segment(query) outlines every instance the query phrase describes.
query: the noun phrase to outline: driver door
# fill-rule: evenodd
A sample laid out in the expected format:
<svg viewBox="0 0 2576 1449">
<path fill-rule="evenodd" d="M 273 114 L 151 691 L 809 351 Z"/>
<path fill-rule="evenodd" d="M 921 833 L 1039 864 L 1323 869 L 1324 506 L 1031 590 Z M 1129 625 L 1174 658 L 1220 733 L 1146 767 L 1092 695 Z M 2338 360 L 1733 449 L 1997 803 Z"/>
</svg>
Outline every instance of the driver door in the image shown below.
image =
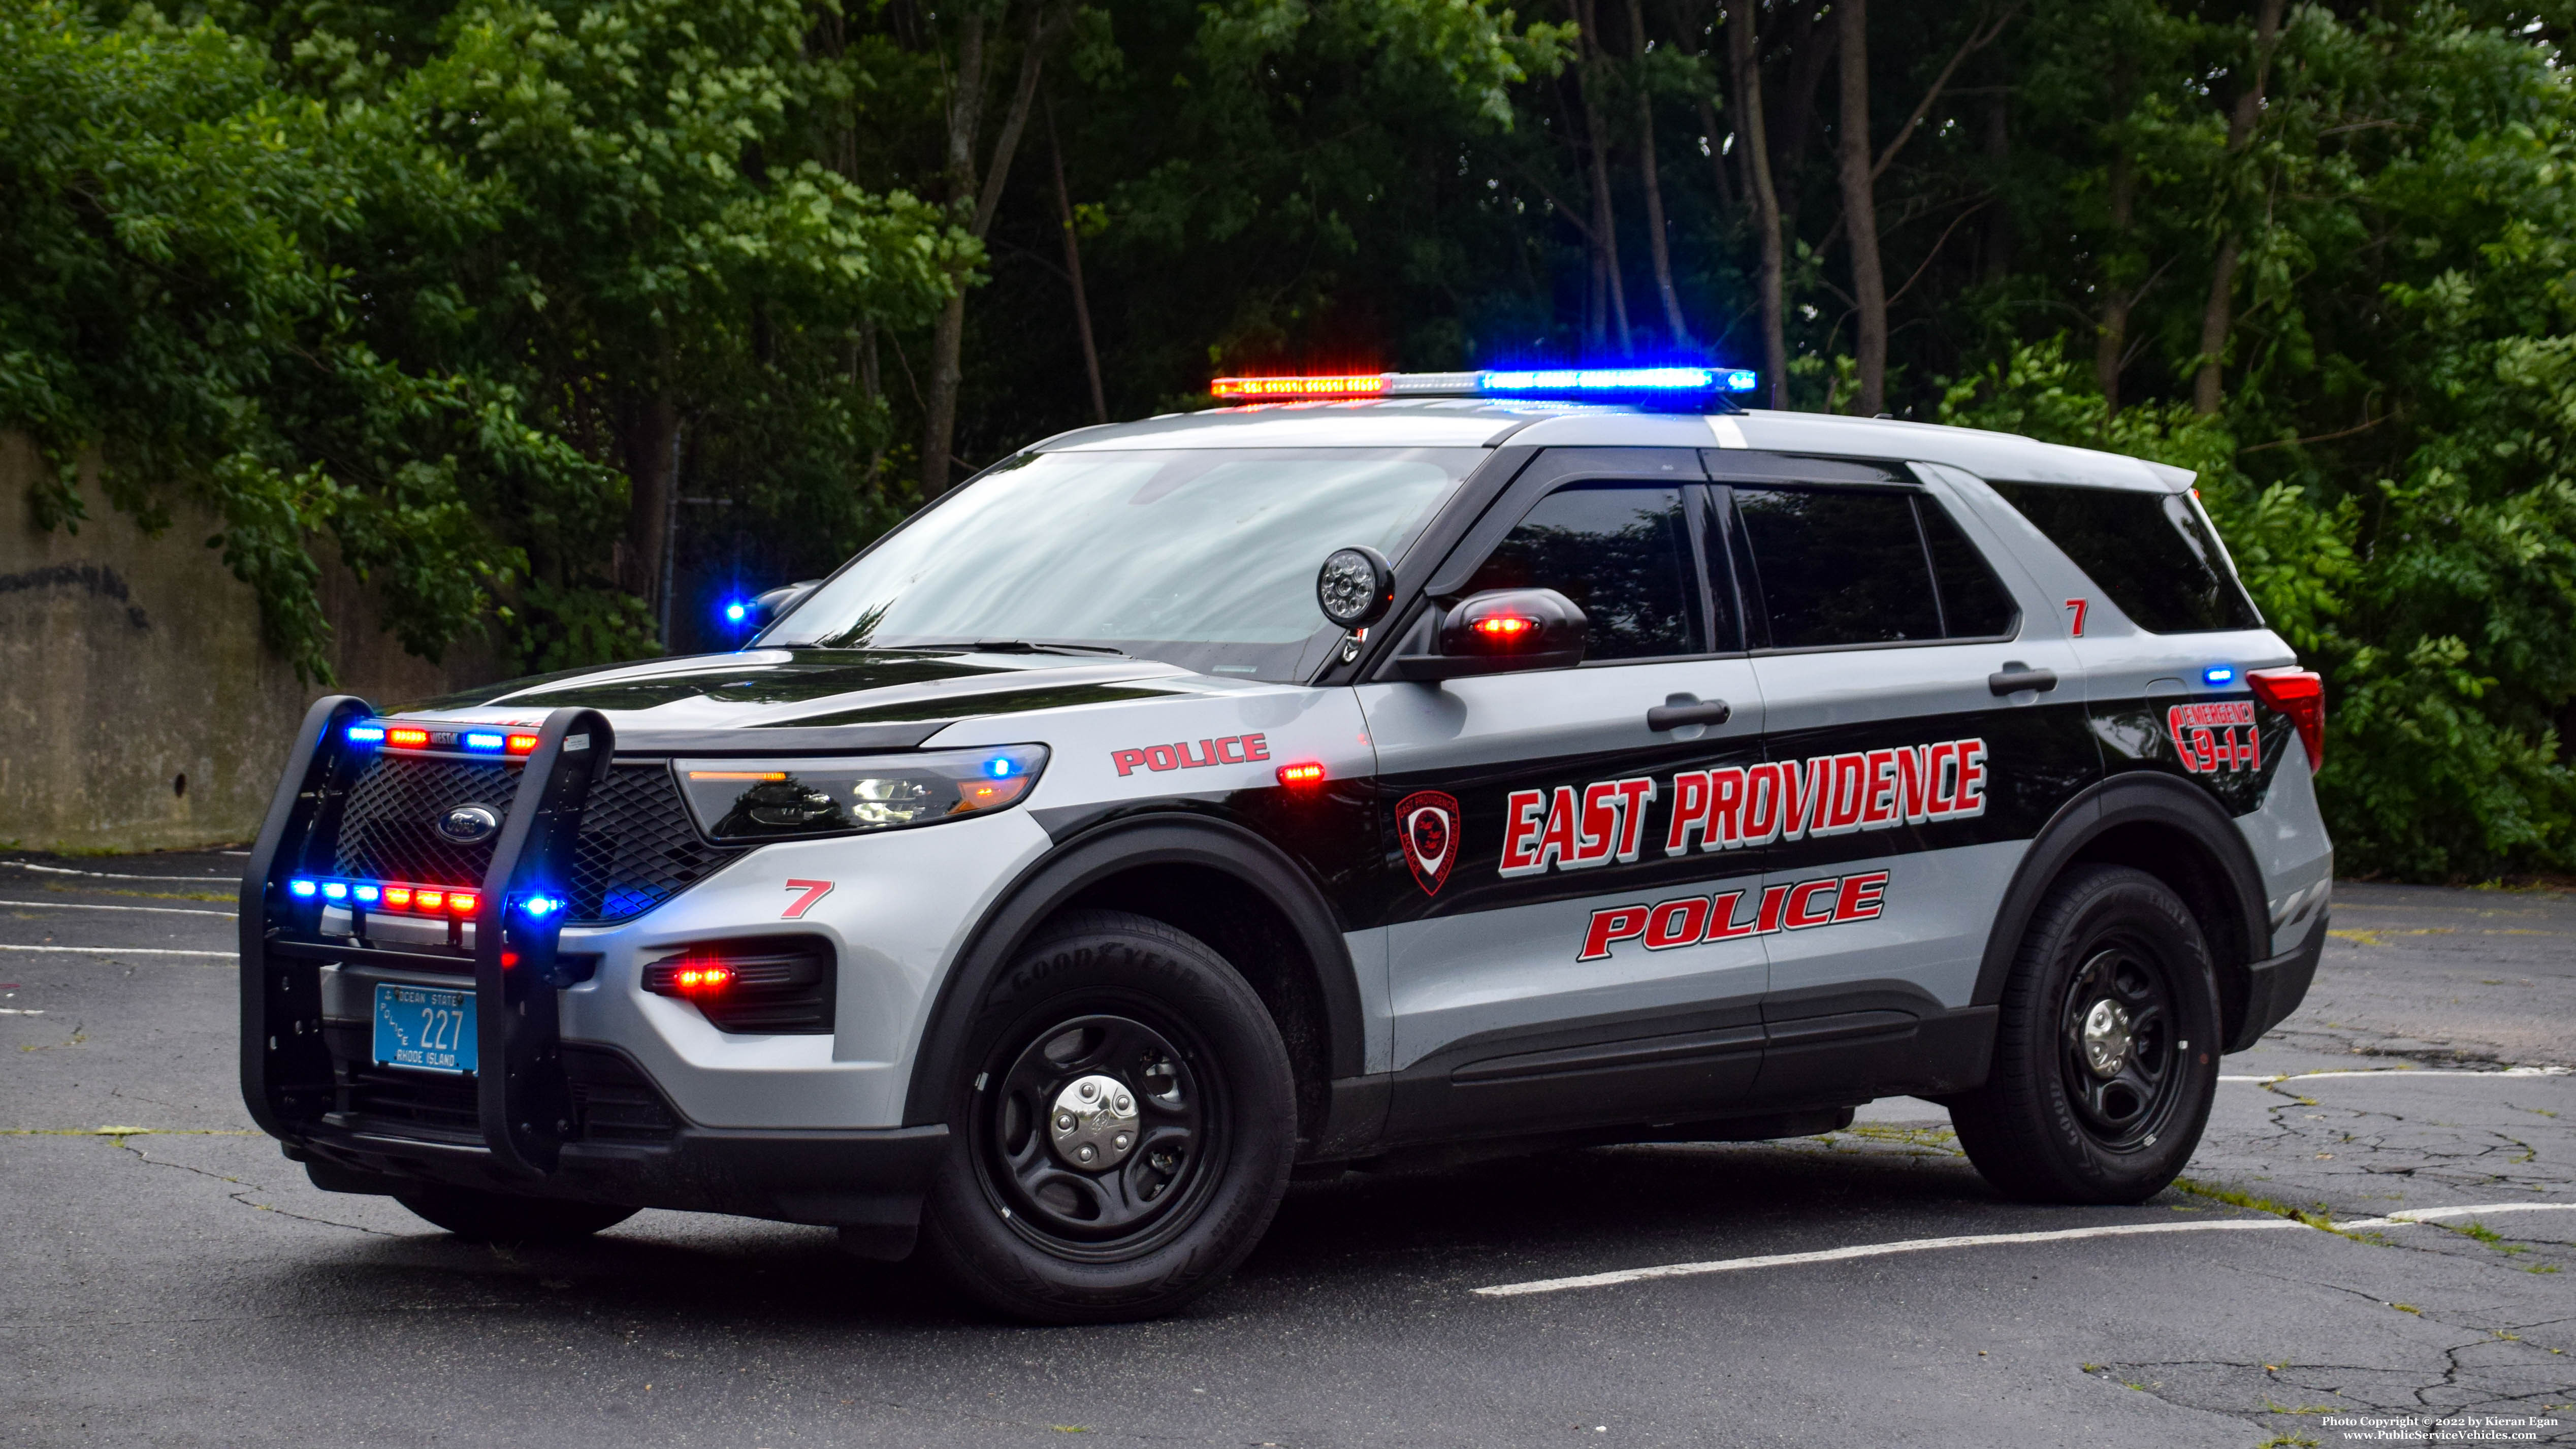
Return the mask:
<svg viewBox="0 0 2576 1449">
<path fill-rule="evenodd" d="M 1388 1128 L 1396 1138 L 1624 1121 L 1661 1111 L 1713 1114 L 1749 1091 L 1759 1062 L 1766 960 L 1758 934 L 1726 935 L 1760 897 L 1760 869 L 1694 830 L 1676 841 L 1670 828 L 1677 778 L 1759 762 L 1763 704 L 1743 643 L 1720 508 L 1688 450 L 1555 451 L 1539 458 L 1433 579 L 1435 608 L 1486 589 L 1555 588 L 1587 614 L 1586 662 L 1578 668 L 1360 685 L 1392 841 L 1387 936 L 1396 1093 Z M 1653 729 L 1647 711 L 1674 702 L 1728 703 L 1724 723 Z"/>
</svg>

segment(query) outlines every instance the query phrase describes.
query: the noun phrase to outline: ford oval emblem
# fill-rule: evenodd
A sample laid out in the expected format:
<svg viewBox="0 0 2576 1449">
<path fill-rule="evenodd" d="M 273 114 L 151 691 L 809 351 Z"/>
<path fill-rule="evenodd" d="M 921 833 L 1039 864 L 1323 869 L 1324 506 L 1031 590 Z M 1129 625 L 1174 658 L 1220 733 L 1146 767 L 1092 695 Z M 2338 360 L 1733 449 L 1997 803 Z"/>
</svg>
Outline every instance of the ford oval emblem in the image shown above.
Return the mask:
<svg viewBox="0 0 2576 1449">
<path fill-rule="evenodd" d="M 477 804 L 467 804 L 451 808 L 439 820 L 437 827 L 441 835 L 453 842 L 465 845 L 478 844 L 492 837 L 502 824 L 499 814 L 488 806 Z"/>
</svg>

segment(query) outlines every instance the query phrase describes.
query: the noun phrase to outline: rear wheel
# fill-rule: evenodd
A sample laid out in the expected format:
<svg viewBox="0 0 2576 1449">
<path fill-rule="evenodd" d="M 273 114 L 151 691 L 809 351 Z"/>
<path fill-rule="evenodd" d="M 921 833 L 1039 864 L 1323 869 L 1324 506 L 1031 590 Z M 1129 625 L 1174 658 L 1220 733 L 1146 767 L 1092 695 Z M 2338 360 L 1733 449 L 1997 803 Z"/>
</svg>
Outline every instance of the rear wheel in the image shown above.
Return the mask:
<svg viewBox="0 0 2576 1449">
<path fill-rule="evenodd" d="M 2001 1002 L 1993 1069 L 1986 1085 L 1951 1101 L 1954 1126 L 1973 1164 L 1998 1190 L 2027 1201 L 2133 1204 L 2170 1184 L 2195 1149 L 2214 1097 L 2219 1049 L 2219 1007 L 2208 950 L 2194 917 L 2168 886 L 2135 868 L 2087 864 L 2058 881 L 2033 915 Z"/>
<path fill-rule="evenodd" d="M 461 1238 L 479 1242 L 556 1243 L 576 1241 L 611 1227 L 634 1215 L 636 1208 L 509 1194 L 442 1185 L 422 1185 L 394 1193 L 395 1199 L 416 1215 Z"/>
<path fill-rule="evenodd" d="M 1057 1323 L 1111 1321 L 1161 1315 L 1214 1286 L 1255 1246 L 1284 1194 L 1295 1147 L 1294 1082 L 1285 1050 L 1261 1000 L 1225 960 L 1193 937 L 1147 917 L 1088 911 L 1060 921 L 1024 951 L 981 1012 L 952 1090 L 952 1147 L 924 1206 L 923 1241 L 933 1261 L 968 1294 L 1012 1316 Z"/>
</svg>

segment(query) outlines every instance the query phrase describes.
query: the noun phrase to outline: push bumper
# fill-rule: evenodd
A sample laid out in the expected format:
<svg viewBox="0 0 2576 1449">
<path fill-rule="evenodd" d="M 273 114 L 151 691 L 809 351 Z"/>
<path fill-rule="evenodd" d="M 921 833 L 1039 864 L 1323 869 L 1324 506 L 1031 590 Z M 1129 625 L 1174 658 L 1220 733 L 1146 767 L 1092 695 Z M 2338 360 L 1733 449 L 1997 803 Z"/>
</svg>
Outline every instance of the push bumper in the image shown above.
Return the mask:
<svg viewBox="0 0 2576 1449">
<path fill-rule="evenodd" d="M 2254 1046 L 2266 1032 L 2286 1018 L 2301 1004 L 2313 981 L 2328 934 L 2329 919 L 2321 914 L 2304 944 L 2282 955 L 2252 963 L 2248 968 L 2248 986 L 2242 1017 L 2223 1048 L 2226 1053 L 2242 1052 Z"/>
<path fill-rule="evenodd" d="M 382 1195 L 425 1182 L 525 1195 L 564 1197 L 622 1205 L 724 1213 L 845 1228 L 909 1244 L 925 1192 L 948 1145 L 948 1128 L 935 1126 L 836 1131 L 747 1131 L 683 1127 L 665 1143 L 649 1146 L 572 1142 L 561 1145 L 554 1170 L 535 1183 L 501 1162 L 484 1146 L 326 1129 L 285 1142 L 285 1156 L 304 1163 L 317 1188 Z"/>
</svg>

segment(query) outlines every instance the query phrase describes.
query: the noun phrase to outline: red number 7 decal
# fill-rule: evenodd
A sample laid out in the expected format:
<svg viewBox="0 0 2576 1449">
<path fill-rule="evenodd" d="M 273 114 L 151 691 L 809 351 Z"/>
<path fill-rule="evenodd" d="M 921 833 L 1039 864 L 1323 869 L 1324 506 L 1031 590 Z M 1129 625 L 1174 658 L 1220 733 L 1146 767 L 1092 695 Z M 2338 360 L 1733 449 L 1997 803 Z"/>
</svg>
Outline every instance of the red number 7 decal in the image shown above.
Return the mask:
<svg viewBox="0 0 2576 1449">
<path fill-rule="evenodd" d="M 784 883 L 784 888 L 793 891 L 802 891 L 801 895 L 782 912 L 781 919 L 799 919 L 835 888 L 835 882 L 799 879 L 790 879 Z"/>
<path fill-rule="evenodd" d="M 2082 598 L 2064 600 L 2064 607 L 2072 613 L 2070 631 L 2071 637 L 2080 637 L 2084 634 L 2087 600 Z"/>
</svg>

